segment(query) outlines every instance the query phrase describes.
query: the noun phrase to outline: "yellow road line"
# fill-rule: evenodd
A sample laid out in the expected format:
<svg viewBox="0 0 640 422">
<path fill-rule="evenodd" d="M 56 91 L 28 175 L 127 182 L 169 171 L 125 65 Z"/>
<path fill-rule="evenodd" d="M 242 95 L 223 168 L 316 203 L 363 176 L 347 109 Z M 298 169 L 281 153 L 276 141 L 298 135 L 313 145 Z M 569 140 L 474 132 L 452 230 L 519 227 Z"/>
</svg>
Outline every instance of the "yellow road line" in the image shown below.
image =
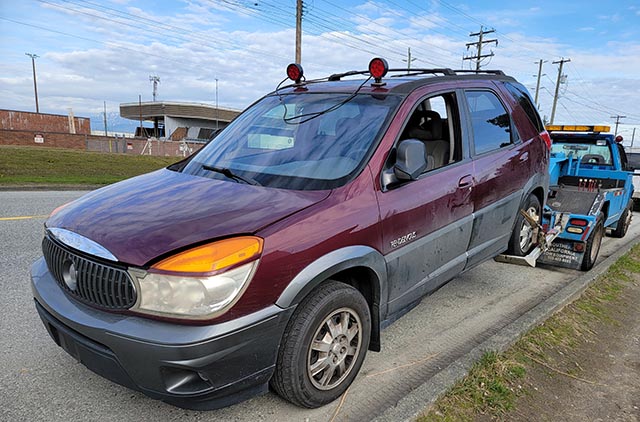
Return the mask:
<svg viewBox="0 0 640 422">
<path fill-rule="evenodd" d="M 35 215 L 33 216 L 25 216 L 5 217 L 0 217 L 0 221 L 5 221 L 22 220 L 31 219 L 46 218 L 49 216 L 47 215 Z"/>
</svg>

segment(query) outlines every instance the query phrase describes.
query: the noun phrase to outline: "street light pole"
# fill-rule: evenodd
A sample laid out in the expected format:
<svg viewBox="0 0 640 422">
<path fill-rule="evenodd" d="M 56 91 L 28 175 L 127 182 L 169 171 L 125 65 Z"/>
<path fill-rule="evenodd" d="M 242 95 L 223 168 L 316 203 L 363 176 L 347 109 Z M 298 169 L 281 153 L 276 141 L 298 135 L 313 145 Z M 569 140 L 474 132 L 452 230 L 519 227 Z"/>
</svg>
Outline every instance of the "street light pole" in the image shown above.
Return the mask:
<svg viewBox="0 0 640 422">
<path fill-rule="evenodd" d="M 215 78 L 215 92 L 216 112 L 216 130 L 220 129 L 219 128 L 219 116 L 218 97 L 218 78 Z"/>
<path fill-rule="evenodd" d="M 38 58 L 39 56 L 35 54 L 31 53 L 26 53 L 24 54 L 30 57 L 31 57 L 33 74 L 34 89 L 35 97 L 36 113 L 39 113 L 38 95 L 37 90 L 36 72 L 35 65 L 35 58 Z"/>
</svg>

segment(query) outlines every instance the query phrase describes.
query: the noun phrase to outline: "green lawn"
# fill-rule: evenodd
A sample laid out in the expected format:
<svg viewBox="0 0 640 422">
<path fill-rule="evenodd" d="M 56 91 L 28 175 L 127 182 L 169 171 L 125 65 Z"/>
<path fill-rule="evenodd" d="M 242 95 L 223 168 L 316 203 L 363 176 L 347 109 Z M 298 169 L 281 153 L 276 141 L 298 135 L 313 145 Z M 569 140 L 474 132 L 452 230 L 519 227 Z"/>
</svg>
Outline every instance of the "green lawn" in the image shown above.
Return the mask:
<svg viewBox="0 0 640 422">
<path fill-rule="evenodd" d="M 105 185 L 164 167 L 179 160 L 182 157 L 163 157 L 101 153 L 55 148 L 26 147 L 12 146 L 0 146 L 0 186 L 33 185 Z"/>
</svg>

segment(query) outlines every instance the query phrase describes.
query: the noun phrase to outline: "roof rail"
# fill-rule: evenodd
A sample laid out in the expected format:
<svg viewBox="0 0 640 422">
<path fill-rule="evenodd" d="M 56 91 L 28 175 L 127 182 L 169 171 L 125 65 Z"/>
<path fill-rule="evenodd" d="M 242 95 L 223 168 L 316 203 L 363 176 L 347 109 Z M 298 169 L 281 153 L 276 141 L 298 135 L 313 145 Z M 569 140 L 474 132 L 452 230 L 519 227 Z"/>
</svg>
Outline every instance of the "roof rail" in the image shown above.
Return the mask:
<svg viewBox="0 0 640 422">
<path fill-rule="evenodd" d="M 348 71 L 346 72 L 333 74 L 328 77 L 328 81 L 339 81 L 342 77 L 355 75 L 366 74 L 369 72 L 367 71 Z"/>
<path fill-rule="evenodd" d="M 392 75 L 392 77 L 414 76 L 424 74 L 443 74 L 448 76 L 451 75 L 455 75 L 455 72 L 449 68 L 418 68 L 416 69 L 389 69 L 389 72 L 406 72 L 403 74 Z"/>
<path fill-rule="evenodd" d="M 454 74 L 463 73 L 477 73 L 475 74 L 482 73 L 500 75 L 504 76 L 506 74 L 501 70 L 477 70 L 465 69 L 461 69 L 459 70 L 453 70 Z"/>
<path fill-rule="evenodd" d="M 430 69 L 426 68 L 410 69 L 397 68 L 395 69 L 389 69 L 388 72 L 403 72 L 405 73 L 390 76 L 392 77 L 415 76 L 425 74 L 443 74 L 449 76 L 455 75 L 454 71 L 448 68 L 434 68 Z M 327 79 L 329 81 L 338 81 L 342 78 L 347 76 L 358 75 L 364 75 L 369 74 L 369 70 L 365 71 L 350 71 L 342 73 L 338 73 L 330 75 Z"/>
</svg>

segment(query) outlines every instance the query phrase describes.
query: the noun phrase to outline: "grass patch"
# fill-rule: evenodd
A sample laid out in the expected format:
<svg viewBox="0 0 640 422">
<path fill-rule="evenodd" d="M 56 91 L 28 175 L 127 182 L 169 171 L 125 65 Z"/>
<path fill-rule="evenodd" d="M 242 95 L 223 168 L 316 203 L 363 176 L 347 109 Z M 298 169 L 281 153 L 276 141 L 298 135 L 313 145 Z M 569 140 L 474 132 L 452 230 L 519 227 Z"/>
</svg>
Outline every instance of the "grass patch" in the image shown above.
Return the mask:
<svg viewBox="0 0 640 422">
<path fill-rule="evenodd" d="M 103 153 L 53 148 L 6 146 L 0 146 L 0 186 L 41 184 L 63 185 L 67 184 L 78 185 L 105 185 L 164 167 L 179 160 L 181 157 L 162 157 Z"/>
<path fill-rule="evenodd" d="M 444 395 L 437 400 L 426 413 L 417 419 L 418 422 L 428 422 L 471 421 L 480 416 L 490 419 L 503 419 L 507 413 L 515 407 L 518 397 L 526 393 L 522 385 L 527 373 L 537 361 L 553 366 L 555 356 L 561 356 L 581 342 L 590 339 L 592 342 L 596 335 L 592 330 L 594 323 L 616 324 L 617 322 L 608 315 L 607 304 L 618 299 L 624 290 L 625 284 L 632 280 L 631 274 L 640 272 L 640 245 L 636 245 L 629 253 L 622 257 L 602 276 L 586 290 L 580 298 L 526 334 L 504 353 L 488 352 L 472 367 L 467 376 L 458 382 Z M 575 368 L 567 368 L 563 373 L 578 376 L 581 371 Z"/>
<path fill-rule="evenodd" d="M 471 421 L 476 414 L 483 414 L 490 413 L 501 414 L 513 408 L 518 392 L 513 389 L 512 385 L 526 374 L 526 369 L 521 363 L 505 355 L 487 351 L 482 357 L 471 369 L 466 378 L 456 383 L 449 393 L 440 399 L 429 413 L 419 418 L 418 422 L 437 421 L 447 422 L 452 421 Z"/>
</svg>

